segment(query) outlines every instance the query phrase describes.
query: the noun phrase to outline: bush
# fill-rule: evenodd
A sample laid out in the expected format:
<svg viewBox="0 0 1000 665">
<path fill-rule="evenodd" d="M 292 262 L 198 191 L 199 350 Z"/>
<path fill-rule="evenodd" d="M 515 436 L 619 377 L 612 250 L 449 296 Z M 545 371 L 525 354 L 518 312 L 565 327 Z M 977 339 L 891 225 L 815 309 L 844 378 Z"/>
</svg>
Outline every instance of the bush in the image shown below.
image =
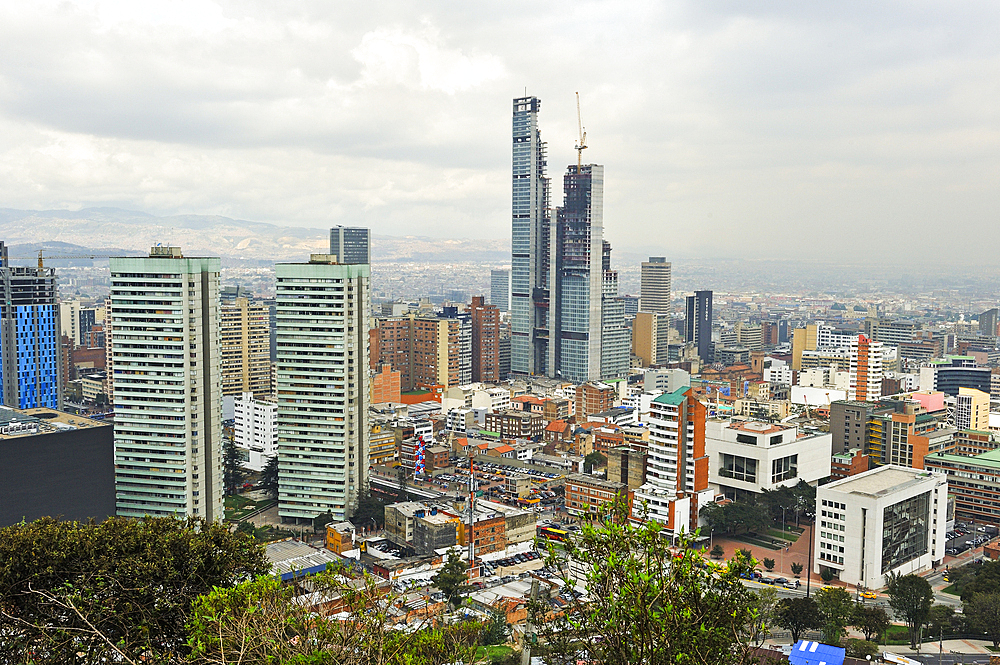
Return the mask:
<svg viewBox="0 0 1000 665">
<path fill-rule="evenodd" d="M 718 559 L 723 557 L 725 554 L 724 548 L 721 545 L 717 544 L 711 549 L 710 553 L 711 557 Z"/>
<path fill-rule="evenodd" d="M 847 657 L 864 659 L 870 654 L 873 658 L 879 654 L 879 647 L 873 642 L 855 638 L 847 639 L 845 646 Z"/>
<path fill-rule="evenodd" d="M 768 558 L 764 558 L 762 562 L 766 570 L 769 572 L 773 571 L 774 567 L 775 567 L 776 563 L 773 559 Z"/>
<path fill-rule="evenodd" d="M 799 577 L 803 570 L 802 564 L 797 562 L 791 563 L 791 570 L 795 577 Z"/>
<path fill-rule="evenodd" d="M 825 567 L 821 570 L 821 578 L 824 583 L 829 583 L 835 578 L 835 574 L 833 570 L 829 568 Z"/>
</svg>

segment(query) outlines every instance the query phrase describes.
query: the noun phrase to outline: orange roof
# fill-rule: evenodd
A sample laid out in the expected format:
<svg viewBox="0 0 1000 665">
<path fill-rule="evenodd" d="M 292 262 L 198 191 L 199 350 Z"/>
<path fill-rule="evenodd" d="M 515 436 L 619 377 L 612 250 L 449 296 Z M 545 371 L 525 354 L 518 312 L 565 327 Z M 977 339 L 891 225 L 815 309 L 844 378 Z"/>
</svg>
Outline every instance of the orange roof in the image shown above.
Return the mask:
<svg viewBox="0 0 1000 665">
<path fill-rule="evenodd" d="M 481 443 L 477 445 L 477 448 L 481 450 L 486 450 L 490 447 L 488 443 Z"/>
<path fill-rule="evenodd" d="M 535 404 L 543 404 L 545 401 L 533 395 L 522 395 L 517 397 L 513 401 L 530 403 Z"/>
<path fill-rule="evenodd" d="M 494 449 L 495 452 L 502 453 L 510 452 L 514 450 L 511 446 L 507 445 L 502 445 L 495 448 Z"/>
<path fill-rule="evenodd" d="M 545 427 L 546 431 L 554 431 L 552 432 L 564 431 L 567 426 L 566 422 L 562 420 L 553 420 Z"/>
</svg>

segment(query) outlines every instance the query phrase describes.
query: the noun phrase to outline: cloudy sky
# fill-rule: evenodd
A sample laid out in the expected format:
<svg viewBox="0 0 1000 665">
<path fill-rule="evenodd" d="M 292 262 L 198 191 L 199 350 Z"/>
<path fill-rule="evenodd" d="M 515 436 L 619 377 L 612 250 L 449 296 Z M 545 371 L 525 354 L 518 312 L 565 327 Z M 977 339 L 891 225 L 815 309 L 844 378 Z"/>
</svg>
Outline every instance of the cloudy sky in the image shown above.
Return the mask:
<svg viewBox="0 0 1000 665">
<path fill-rule="evenodd" d="M 989 260 L 1000 244 L 1000 3 L 807 1 L 575 2 L 161 2 L 2 2 L 0 6 L 0 208 L 65 208 L 112 204 L 158 214 L 199 213 L 302 226 L 369 225 L 379 234 L 509 238 L 511 98 L 527 92 L 543 99 L 541 123 L 554 182 L 575 158 L 576 91 L 580 92 L 589 146 L 585 159 L 606 165 L 605 232 L 616 248 L 684 257 L 741 255 L 910 262 L 928 258 Z"/>
</svg>

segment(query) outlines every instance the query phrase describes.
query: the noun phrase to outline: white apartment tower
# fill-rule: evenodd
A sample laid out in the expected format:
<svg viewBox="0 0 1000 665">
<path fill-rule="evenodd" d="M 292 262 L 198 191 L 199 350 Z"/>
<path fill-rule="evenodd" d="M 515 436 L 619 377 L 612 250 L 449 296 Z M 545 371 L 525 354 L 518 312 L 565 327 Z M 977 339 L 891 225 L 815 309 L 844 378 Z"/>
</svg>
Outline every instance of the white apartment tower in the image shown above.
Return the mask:
<svg viewBox="0 0 1000 665">
<path fill-rule="evenodd" d="M 860 401 L 875 401 L 881 398 L 881 386 L 883 377 L 882 360 L 883 344 L 879 342 L 873 342 L 866 336 L 862 334 L 850 339 L 849 382 L 848 399 Z"/>
<path fill-rule="evenodd" d="M 277 431 L 277 406 L 271 399 L 256 399 L 253 392 L 244 392 L 234 400 L 234 441 L 237 446 L 247 451 L 247 462 L 243 465 L 252 471 L 261 472 L 271 458 L 277 455 L 278 438 Z"/>
<path fill-rule="evenodd" d="M 110 344 L 113 393 L 115 397 L 115 450 L 117 514 L 121 516 L 199 516 L 211 521 L 223 519 L 222 438 L 222 410 L 219 347 L 220 312 L 219 307 L 220 258 L 184 257 L 178 247 L 153 247 L 148 257 L 110 258 L 111 288 L 109 318 L 114 332 Z"/>
<path fill-rule="evenodd" d="M 277 336 L 276 340 L 279 483 L 279 516 L 286 522 L 308 521 L 327 511 L 340 521 L 349 515 L 361 490 L 367 486 L 369 428 L 367 423 L 370 289 L 370 266 L 366 264 L 338 264 L 332 255 L 314 254 L 308 263 L 276 264 Z"/>
</svg>

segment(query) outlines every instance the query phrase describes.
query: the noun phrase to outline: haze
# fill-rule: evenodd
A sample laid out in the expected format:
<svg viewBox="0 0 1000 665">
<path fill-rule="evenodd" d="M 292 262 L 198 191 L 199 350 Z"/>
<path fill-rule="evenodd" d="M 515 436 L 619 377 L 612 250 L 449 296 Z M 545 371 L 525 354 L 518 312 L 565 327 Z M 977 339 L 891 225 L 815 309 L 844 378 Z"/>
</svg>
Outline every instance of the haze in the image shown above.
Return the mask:
<svg viewBox="0 0 1000 665">
<path fill-rule="evenodd" d="M 575 160 L 576 114 L 574 91 L 580 91 L 589 146 L 584 159 L 606 165 L 605 235 L 618 250 L 682 257 L 796 258 L 891 263 L 988 261 L 995 253 L 1000 192 L 1000 6 L 993 2 L 821 3 L 784 2 L 218 3 L 184 0 L 170 3 L 100 2 L 4 3 L 0 8 L 0 207 L 42 209 L 113 205 L 159 214 L 198 213 L 317 228 L 338 224 L 369 225 L 376 234 L 510 238 L 510 99 L 527 92 L 543 99 L 541 122 L 558 204 L 564 167 Z"/>
</svg>

